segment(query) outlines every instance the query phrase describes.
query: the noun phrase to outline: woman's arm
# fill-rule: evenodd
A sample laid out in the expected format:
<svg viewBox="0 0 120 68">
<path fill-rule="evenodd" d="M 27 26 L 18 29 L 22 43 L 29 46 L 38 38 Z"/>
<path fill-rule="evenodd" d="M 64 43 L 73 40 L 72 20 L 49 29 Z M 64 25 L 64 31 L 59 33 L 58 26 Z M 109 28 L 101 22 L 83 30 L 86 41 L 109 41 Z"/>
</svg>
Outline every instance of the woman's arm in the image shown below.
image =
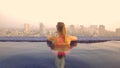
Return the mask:
<svg viewBox="0 0 120 68">
<path fill-rule="evenodd" d="M 52 41 L 53 41 L 54 37 L 52 36 L 47 36 L 47 40 Z"/>
<path fill-rule="evenodd" d="M 70 36 L 71 43 L 70 44 L 71 48 L 76 47 L 77 46 L 77 42 L 78 38 L 75 36 Z"/>
<path fill-rule="evenodd" d="M 51 41 L 47 40 L 47 44 L 49 48 L 50 47 L 51 50 L 55 50 L 53 49 L 55 48 L 53 43 Z"/>
<path fill-rule="evenodd" d="M 70 40 L 73 41 L 77 41 L 79 39 L 75 36 L 70 36 Z"/>
</svg>

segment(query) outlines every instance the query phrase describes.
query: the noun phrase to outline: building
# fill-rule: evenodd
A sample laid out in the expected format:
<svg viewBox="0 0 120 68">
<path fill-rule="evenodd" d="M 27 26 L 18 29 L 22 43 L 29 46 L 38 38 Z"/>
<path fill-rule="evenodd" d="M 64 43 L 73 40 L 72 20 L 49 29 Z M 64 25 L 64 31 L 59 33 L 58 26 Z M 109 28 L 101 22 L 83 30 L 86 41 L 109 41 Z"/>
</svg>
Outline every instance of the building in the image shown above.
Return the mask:
<svg viewBox="0 0 120 68">
<path fill-rule="evenodd" d="M 74 25 L 70 25 L 69 28 L 69 32 L 71 35 L 75 35 L 76 34 L 76 30 Z"/>
<path fill-rule="evenodd" d="M 98 32 L 100 37 L 101 36 L 105 36 L 106 34 L 106 30 L 104 25 L 99 25 Z"/>
<path fill-rule="evenodd" d="M 97 25 L 90 25 L 89 29 L 88 27 L 88 32 L 90 36 L 97 36 L 98 34 L 98 29 Z"/>
<path fill-rule="evenodd" d="M 116 28 L 116 35 L 119 36 L 120 36 L 120 28 Z"/>
<path fill-rule="evenodd" d="M 45 28 L 45 27 L 43 23 L 40 23 L 40 35 L 45 35 L 45 31 L 46 33 Z"/>
<path fill-rule="evenodd" d="M 85 27 L 82 25 L 80 25 L 80 27 L 79 32 L 80 36 L 84 36 L 85 31 Z"/>
<path fill-rule="evenodd" d="M 27 23 L 25 23 L 24 26 L 24 31 L 25 33 L 29 33 L 30 31 L 30 25 Z"/>
</svg>

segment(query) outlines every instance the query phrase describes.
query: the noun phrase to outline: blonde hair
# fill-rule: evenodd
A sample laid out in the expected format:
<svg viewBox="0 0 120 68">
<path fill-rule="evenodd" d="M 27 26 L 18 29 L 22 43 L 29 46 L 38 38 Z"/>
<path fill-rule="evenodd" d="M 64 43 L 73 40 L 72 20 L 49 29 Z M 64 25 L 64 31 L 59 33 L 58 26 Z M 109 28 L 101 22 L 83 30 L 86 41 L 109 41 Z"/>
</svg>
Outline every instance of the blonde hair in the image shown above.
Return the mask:
<svg viewBox="0 0 120 68">
<path fill-rule="evenodd" d="M 64 42 L 66 42 L 66 31 L 65 24 L 62 22 L 58 22 L 56 28 L 57 26 L 57 30 L 63 37 Z"/>
</svg>

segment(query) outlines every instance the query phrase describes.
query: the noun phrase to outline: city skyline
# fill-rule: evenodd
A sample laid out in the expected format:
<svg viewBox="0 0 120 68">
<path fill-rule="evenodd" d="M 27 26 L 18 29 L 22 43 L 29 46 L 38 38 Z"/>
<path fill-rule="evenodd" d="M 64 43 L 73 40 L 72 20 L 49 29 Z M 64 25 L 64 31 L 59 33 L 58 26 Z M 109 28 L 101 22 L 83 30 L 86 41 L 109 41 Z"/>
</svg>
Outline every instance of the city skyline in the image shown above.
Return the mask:
<svg viewBox="0 0 120 68">
<path fill-rule="evenodd" d="M 11 29 L 9 28 L 10 29 L 4 28 L 0 28 L 0 36 L 41 36 L 52 35 L 56 35 L 56 28 L 49 28 L 47 27 L 42 23 L 39 24 L 39 28 L 36 28 L 30 27 L 31 25 L 27 23 L 26 22 L 23 26 L 25 27 L 23 28 L 18 28 L 20 29 L 16 28 L 12 29 L 14 28 Z M 116 28 L 116 30 L 114 31 L 107 30 L 105 26 L 103 25 L 92 25 L 88 27 L 86 27 L 83 25 L 78 25 L 76 26 L 72 24 L 66 27 L 67 31 L 67 34 L 78 36 L 120 36 L 120 28 Z"/>
<path fill-rule="evenodd" d="M 119 6 L 120 6 L 119 2 L 120 2 L 119 0 L 102 0 L 98 1 L 94 0 L 59 0 L 36 0 L 32 1 L 26 0 L 18 0 L 20 1 L 12 0 L 0 0 L 0 27 L 23 27 L 23 24 L 26 23 L 27 23 L 36 27 L 39 27 L 39 23 L 41 22 L 45 24 L 45 26 L 50 27 L 55 27 L 57 23 L 57 22 L 61 21 L 65 23 L 67 26 L 71 24 L 76 25 L 82 25 L 86 26 L 95 25 L 105 25 L 107 30 L 112 30 L 113 32 L 116 28 L 120 28 L 120 11 Z"/>
<path fill-rule="evenodd" d="M 29 29 L 35 29 L 33 30 L 37 29 L 37 31 L 40 27 L 40 24 L 43 24 L 46 29 L 52 28 L 56 28 L 56 26 L 51 26 L 50 24 L 50 27 L 45 25 L 45 24 L 41 22 L 40 21 L 38 25 L 36 25 L 28 23 L 24 23 L 20 25 L 22 26 L 18 27 L 18 26 L 13 27 L 15 26 L 12 27 L 8 26 L 8 25 L 4 27 L 0 27 L 0 29 L 3 28 L 4 29 L 8 29 L 6 28 L 11 29 L 24 29 L 25 25 L 25 24 L 29 25 Z M 65 26 L 67 27 L 65 28 L 70 28 L 68 27 L 72 25 L 76 28 L 80 28 L 81 26 L 87 28 L 94 27 L 92 28 L 96 27 L 97 27 L 97 28 L 101 25 L 105 26 L 105 29 L 109 31 L 114 31 L 115 33 L 116 29 L 120 28 L 120 27 L 116 28 L 116 26 L 114 30 L 107 29 L 107 27 L 106 26 L 102 24 L 98 25 L 89 25 L 85 26 L 87 25 L 75 24 L 70 24 Z M 10 24 L 13 25 L 17 25 L 15 24 Z M 2 24 L 2 26 L 3 26 L 3 25 Z"/>
</svg>

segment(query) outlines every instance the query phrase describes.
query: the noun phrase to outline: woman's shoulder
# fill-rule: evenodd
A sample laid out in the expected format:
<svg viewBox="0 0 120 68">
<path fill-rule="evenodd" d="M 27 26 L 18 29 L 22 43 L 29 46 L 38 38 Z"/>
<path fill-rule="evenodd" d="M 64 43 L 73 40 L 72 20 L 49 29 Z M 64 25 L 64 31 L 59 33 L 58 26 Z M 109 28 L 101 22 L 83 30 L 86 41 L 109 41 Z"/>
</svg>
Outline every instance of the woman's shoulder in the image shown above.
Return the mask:
<svg viewBox="0 0 120 68">
<path fill-rule="evenodd" d="M 47 36 L 47 40 L 51 40 L 50 41 L 54 39 L 56 37 L 54 36 Z"/>
<path fill-rule="evenodd" d="M 67 34 L 67 38 L 69 38 L 71 40 L 77 40 L 77 37 L 76 36 L 68 35 Z"/>
</svg>

